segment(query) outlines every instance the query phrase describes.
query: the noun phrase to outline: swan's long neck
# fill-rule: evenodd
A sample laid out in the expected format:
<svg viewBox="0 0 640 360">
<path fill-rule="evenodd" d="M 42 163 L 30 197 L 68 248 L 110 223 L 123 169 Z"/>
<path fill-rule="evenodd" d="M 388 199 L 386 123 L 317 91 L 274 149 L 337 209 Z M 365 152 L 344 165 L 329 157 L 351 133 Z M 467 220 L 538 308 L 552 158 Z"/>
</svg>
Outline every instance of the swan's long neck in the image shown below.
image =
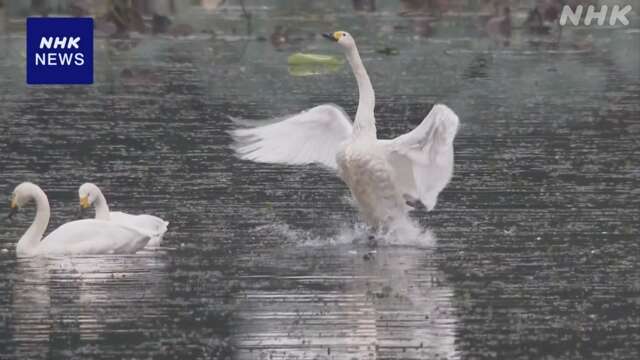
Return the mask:
<svg viewBox="0 0 640 360">
<path fill-rule="evenodd" d="M 376 132 L 374 112 L 375 100 L 375 93 L 368 75 L 360 57 L 356 46 L 346 51 L 346 56 L 351 66 L 353 72 L 357 81 L 359 94 L 359 101 L 354 123 L 354 136 L 372 136 L 376 139 Z"/>
<path fill-rule="evenodd" d="M 48 225 L 50 217 L 50 209 L 47 196 L 40 188 L 36 189 L 33 189 L 30 195 L 32 196 L 36 204 L 36 215 L 34 221 L 18 242 L 16 249 L 18 255 L 30 254 L 36 249 L 40 242 Z"/>
<path fill-rule="evenodd" d="M 110 220 L 110 211 L 105 198 L 101 191 L 98 190 L 97 193 L 96 198 L 93 203 L 95 210 L 95 218 L 100 220 L 104 220 L 106 221 Z"/>
</svg>

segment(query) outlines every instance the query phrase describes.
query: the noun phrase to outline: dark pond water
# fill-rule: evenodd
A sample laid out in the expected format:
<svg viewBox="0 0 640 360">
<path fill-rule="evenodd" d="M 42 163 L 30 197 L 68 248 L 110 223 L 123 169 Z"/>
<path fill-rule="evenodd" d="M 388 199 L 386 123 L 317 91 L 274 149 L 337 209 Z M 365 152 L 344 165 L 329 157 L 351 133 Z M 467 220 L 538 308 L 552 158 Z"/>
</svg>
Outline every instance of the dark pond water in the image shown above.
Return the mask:
<svg viewBox="0 0 640 360">
<path fill-rule="evenodd" d="M 100 35 L 96 39 L 95 86 L 25 86 L 21 8 L 7 10 L 0 37 L 0 188 L 7 199 L 16 183 L 34 181 L 48 193 L 52 207 L 52 228 L 77 217 L 77 186 L 89 180 L 100 185 L 114 209 L 157 215 L 172 222 L 161 249 L 127 256 L 16 260 L 15 244 L 32 219 L 34 208 L 25 209 L 15 220 L 0 222 L 0 359 L 71 358 L 388 359 L 519 359 L 640 359 L 640 30 L 636 27 L 563 29 L 561 37 L 535 36 L 516 26 L 508 46 L 483 34 L 473 7 L 459 7 L 441 19 L 401 15 L 399 2 L 380 3 L 374 13 L 354 12 L 350 2 L 307 3 L 281 1 L 270 3 L 246 2 L 250 23 L 238 3 L 229 2 L 217 9 L 183 6 L 173 18 L 176 24 L 189 24 L 188 36 L 144 35 L 121 39 Z M 338 103 L 353 115 L 357 100 L 355 82 L 347 67 L 317 76 L 293 76 L 286 58 L 295 51 L 341 55 L 334 45 L 319 38 L 318 32 L 345 29 L 355 36 L 377 92 L 378 135 L 391 138 L 412 129 L 437 101 L 446 103 L 460 115 L 461 127 L 455 143 L 455 176 L 432 213 L 416 212 L 414 218 L 426 231 L 414 239 L 398 238 L 395 245 L 378 247 L 373 254 L 362 240 L 367 234 L 349 200 L 347 187 L 321 167 L 289 167 L 236 161 L 229 149 L 230 116 L 252 119 L 276 117 L 327 102 Z M 527 9 L 524 3 L 515 14 L 514 23 L 521 23 Z"/>
</svg>

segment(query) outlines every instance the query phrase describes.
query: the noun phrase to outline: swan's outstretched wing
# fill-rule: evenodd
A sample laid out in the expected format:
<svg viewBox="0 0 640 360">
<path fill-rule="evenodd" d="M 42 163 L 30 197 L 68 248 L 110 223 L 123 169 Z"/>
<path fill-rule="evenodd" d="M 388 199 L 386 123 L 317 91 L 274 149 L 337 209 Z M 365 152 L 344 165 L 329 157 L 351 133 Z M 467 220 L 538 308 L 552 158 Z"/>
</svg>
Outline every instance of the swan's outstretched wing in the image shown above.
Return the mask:
<svg viewBox="0 0 640 360">
<path fill-rule="evenodd" d="M 126 254 L 133 253 L 144 248 L 150 239 L 150 236 L 132 228 L 108 221 L 92 219 L 84 219 L 65 223 L 52 232 L 45 238 L 41 242 L 38 247 L 38 252 L 45 255 L 84 255 L 107 254 Z"/>
<path fill-rule="evenodd" d="M 147 247 L 155 247 L 159 246 L 163 236 L 166 232 L 168 228 L 169 222 L 163 220 L 155 216 L 145 214 L 139 215 L 133 215 L 121 212 L 110 212 L 110 220 L 119 224 L 134 228 L 139 231 L 150 236 L 151 240 L 147 243 Z"/>
<path fill-rule="evenodd" d="M 349 138 L 352 132 L 352 124 L 347 114 L 337 105 L 325 104 L 286 118 L 280 122 L 253 128 L 231 130 L 235 143 L 233 147 L 239 157 L 243 159 L 267 163 L 300 164 L 320 163 L 333 169 L 337 169 L 336 157 L 340 144 Z"/>
<path fill-rule="evenodd" d="M 438 195 L 446 186 L 452 177 L 454 160 L 453 155 L 453 142 L 458 128 L 459 120 L 456 114 L 447 106 L 437 103 L 418 127 L 408 133 L 391 140 L 381 141 L 387 148 L 390 163 L 394 168 L 399 187 L 403 193 L 416 200 L 420 200 L 428 210 L 432 210 L 436 204 Z"/>
</svg>

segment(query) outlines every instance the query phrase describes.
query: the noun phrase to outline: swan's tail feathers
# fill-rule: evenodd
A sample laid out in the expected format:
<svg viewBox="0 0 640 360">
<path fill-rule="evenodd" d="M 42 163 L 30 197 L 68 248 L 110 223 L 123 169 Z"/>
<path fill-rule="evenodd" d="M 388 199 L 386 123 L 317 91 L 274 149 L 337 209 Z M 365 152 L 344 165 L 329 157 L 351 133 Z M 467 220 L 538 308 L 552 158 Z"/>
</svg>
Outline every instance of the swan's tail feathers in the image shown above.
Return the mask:
<svg viewBox="0 0 640 360">
<path fill-rule="evenodd" d="M 167 232 L 169 223 L 168 221 L 160 220 L 160 221 L 156 230 L 157 230 L 156 234 L 159 236 L 161 236 L 165 233 Z"/>
<path fill-rule="evenodd" d="M 232 148 L 239 158 L 256 162 L 298 165 L 314 163 L 318 163 L 336 169 L 336 156 L 341 144 L 351 136 L 352 130 L 351 122 L 342 109 L 335 105 L 325 104 L 300 113 L 273 121 L 265 125 L 248 128 L 240 128 L 229 131 L 233 141 Z"/>
<path fill-rule="evenodd" d="M 135 215 L 131 215 L 120 212 L 111 212 L 111 221 L 116 222 L 135 229 L 151 238 L 147 246 L 159 246 L 160 243 L 164 235 L 168 229 L 169 222 L 166 221 L 156 216 L 147 214 Z"/>
<path fill-rule="evenodd" d="M 168 230 L 169 222 L 158 218 L 158 222 L 156 228 L 149 232 L 150 239 L 146 246 L 149 247 L 158 247 L 162 241 L 164 235 Z"/>
</svg>

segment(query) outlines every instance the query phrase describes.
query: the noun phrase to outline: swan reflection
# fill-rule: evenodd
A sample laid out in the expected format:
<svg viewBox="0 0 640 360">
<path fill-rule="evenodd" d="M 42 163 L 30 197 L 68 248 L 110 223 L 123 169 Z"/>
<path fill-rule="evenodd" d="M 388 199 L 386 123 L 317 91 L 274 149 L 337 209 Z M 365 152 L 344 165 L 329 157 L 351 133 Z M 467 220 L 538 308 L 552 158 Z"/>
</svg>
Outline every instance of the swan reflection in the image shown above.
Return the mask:
<svg viewBox="0 0 640 360">
<path fill-rule="evenodd" d="M 263 256 L 270 263 L 266 264 L 276 275 L 267 276 L 261 275 L 249 276 L 243 280 L 252 285 L 238 297 L 239 306 L 237 327 L 234 331 L 237 359 L 283 358 L 308 359 L 370 359 L 403 357 L 413 359 L 460 358 L 455 345 L 457 321 L 452 302 L 453 292 L 445 283 L 443 274 L 437 270 L 432 249 L 418 249 L 414 247 L 382 247 L 370 253 L 364 247 L 355 250 L 351 244 L 348 249 L 338 247 L 331 249 L 297 249 L 285 255 Z"/>
<path fill-rule="evenodd" d="M 12 295 L 12 317 L 10 327 L 17 358 L 35 358 L 51 356 L 57 349 L 78 349 L 83 344 L 90 344 L 97 340 L 109 341 L 115 338 L 121 339 L 133 331 L 138 332 L 143 320 L 161 316 L 161 303 L 165 286 L 161 270 L 165 266 L 162 258 L 152 253 L 126 256 L 104 256 L 61 258 L 34 258 L 18 260 Z"/>
</svg>

